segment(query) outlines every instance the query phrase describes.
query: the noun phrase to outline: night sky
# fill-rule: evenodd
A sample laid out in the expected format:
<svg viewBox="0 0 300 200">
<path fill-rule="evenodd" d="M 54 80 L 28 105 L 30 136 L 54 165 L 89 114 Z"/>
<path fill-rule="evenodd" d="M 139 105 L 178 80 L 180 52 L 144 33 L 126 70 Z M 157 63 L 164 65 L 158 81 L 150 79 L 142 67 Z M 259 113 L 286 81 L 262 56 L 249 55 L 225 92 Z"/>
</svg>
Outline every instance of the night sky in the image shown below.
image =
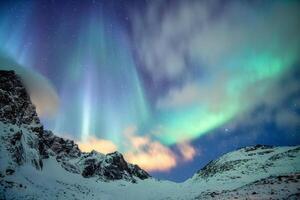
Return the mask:
<svg viewBox="0 0 300 200">
<path fill-rule="evenodd" d="M 241 147 L 258 144 L 279 145 L 300 145 L 300 1 L 137 1 L 113 0 L 73 1 L 0 1 L 0 69 L 13 69 L 21 76 L 42 121 L 46 128 L 51 130 L 57 135 L 75 140 L 83 151 L 97 150 L 106 153 L 119 150 L 129 162 L 137 163 L 155 177 L 179 182 L 187 179 L 211 160 L 217 158 L 223 154 Z"/>
</svg>

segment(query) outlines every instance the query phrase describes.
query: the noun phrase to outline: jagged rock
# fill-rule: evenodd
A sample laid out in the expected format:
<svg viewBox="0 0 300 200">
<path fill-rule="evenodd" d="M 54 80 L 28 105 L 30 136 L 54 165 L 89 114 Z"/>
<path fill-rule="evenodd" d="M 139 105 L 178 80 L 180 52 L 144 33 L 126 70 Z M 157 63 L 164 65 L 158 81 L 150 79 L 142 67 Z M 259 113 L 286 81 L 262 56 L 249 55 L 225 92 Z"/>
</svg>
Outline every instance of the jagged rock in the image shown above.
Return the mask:
<svg viewBox="0 0 300 200">
<path fill-rule="evenodd" d="M 0 150 L 7 152 L 12 158 L 12 162 L 7 163 L 6 167 L 10 169 L 14 169 L 18 166 L 28 162 L 33 164 L 38 169 L 42 169 L 43 164 L 39 153 L 38 147 L 40 143 L 39 137 L 36 135 L 43 131 L 43 126 L 42 126 L 35 110 L 35 106 L 32 104 L 24 86 L 23 86 L 20 78 L 16 75 L 14 71 L 6 71 L 0 70 L 0 121 L 1 121 L 4 134 L 2 134 L 2 144 L 5 148 Z M 4 131 L 6 126 L 8 131 Z M 27 132 L 31 132 L 33 134 L 27 134 Z"/>
<path fill-rule="evenodd" d="M 43 159 L 54 157 L 62 168 L 72 173 L 79 174 L 86 178 L 95 176 L 102 180 L 117 180 L 121 179 L 135 183 L 137 179 L 145 179 L 151 176 L 136 165 L 128 164 L 124 159 L 121 153 L 117 152 L 105 155 L 94 151 L 90 153 L 82 153 L 76 144 L 71 140 L 62 138 L 55 135 L 50 131 L 44 129 L 36 113 L 35 106 L 31 103 L 30 98 L 25 89 L 20 78 L 16 75 L 14 71 L 4 71 L 0 70 L 0 122 L 4 133 L 1 140 L 5 141 L 3 146 L 0 150 L 0 153 L 8 152 L 13 161 L 2 165 L 3 168 L 0 173 L 8 175 L 12 174 L 15 168 L 25 163 L 30 163 L 36 168 L 40 170 L 43 168 Z"/>
<path fill-rule="evenodd" d="M 129 165 L 130 173 L 139 178 L 142 180 L 149 178 L 150 176 L 146 171 L 142 169 L 137 165 L 136 164 L 134 165 L 131 164 Z"/>
<path fill-rule="evenodd" d="M 14 71 L 6 71 L 0 70 L 0 109 L 1 107 L 0 116 L 0 121 L 18 125 L 27 124 L 33 125 L 31 127 L 41 126 L 40 121 L 37 115 L 35 110 L 35 106 L 31 103 L 30 98 L 26 91 L 25 87 L 23 86 L 20 78 L 16 75 Z"/>
<path fill-rule="evenodd" d="M 78 145 L 74 143 L 74 141 L 68 139 L 64 139 L 54 135 L 51 131 L 45 130 L 40 136 L 42 142 L 47 148 L 49 152 L 49 150 L 53 151 L 58 158 L 58 161 L 60 158 L 67 157 L 71 157 L 76 158 L 80 156 L 81 155 L 81 151 L 79 150 Z"/>
<path fill-rule="evenodd" d="M 81 157 L 84 158 L 80 160 L 79 165 L 83 166 L 82 174 L 85 178 L 97 176 L 104 180 L 118 180 L 122 179 L 134 182 L 136 181 L 136 177 L 142 180 L 151 177 L 148 173 L 141 169 L 136 165 L 128 164 L 121 153 L 117 152 L 110 153 L 106 155 L 99 153 L 95 151 L 91 151 L 93 152 L 85 154 Z"/>
<path fill-rule="evenodd" d="M 263 149 L 270 149 L 274 147 L 269 145 L 264 145 L 258 144 L 254 146 L 246 147 L 244 148 L 245 152 L 256 151 L 254 150 Z M 240 149 L 242 149 L 241 147 Z"/>
</svg>

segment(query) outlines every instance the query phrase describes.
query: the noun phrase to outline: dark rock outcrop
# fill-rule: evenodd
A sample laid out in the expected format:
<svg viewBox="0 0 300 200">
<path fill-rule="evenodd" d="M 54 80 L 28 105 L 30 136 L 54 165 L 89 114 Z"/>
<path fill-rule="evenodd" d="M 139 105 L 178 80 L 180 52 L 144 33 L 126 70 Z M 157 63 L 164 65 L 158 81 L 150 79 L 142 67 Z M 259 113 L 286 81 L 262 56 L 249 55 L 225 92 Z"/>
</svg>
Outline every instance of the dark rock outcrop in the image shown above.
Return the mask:
<svg viewBox="0 0 300 200">
<path fill-rule="evenodd" d="M 51 131 L 45 130 L 40 136 L 40 138 L 42 142 L 46 147 L 48 151 L 49 155 L 50 154 L 56 155 L 58 160 L 66 156 L 66 157 L 75 158 L 79 157 L 81 154 L 81 152 L 77 144 L 74 143 L 74 141 L 67 139 L 62 138 L 54 135 Z"/>
<path fill-rule="evenodd" d="M 22 83 L 20 78 L 16 75 L 14 71 L 6 71 L 0 70 L 0 109 L 1 107 L 0 116 L 0 121 L 13 124 L 20 125 L 30 125 L 37 130 L 37 126 L 38 127 L 41 128 L 42 126 L 35 110 L 35 106 L 31 103 L 29 95 L 27 93 L 25 88 Z M 41 131 L 42 129 L 38 129 Z"/>
<path fill-rule="evenodd" d="M 122 179 L 134 182 L 137 180 L 133 177 L 136 177 L 142 180 L 151 177 L 148 173 L 140 168 L 136 165 L 130 164 L 126 162 L 122 154 L 118 152 L 114 152 L 106 155 L 101 154 L 93 150 L 92 152 L 84 155 L 82 160 L 80 161 L 83 167 L 82 176 L 87 178 L 89 177 L 98 176 L 105 180 L 118 180 Z"/>
<path fill-rule="evenodd" d="M 6 71 L 0 70 L 0 122 L 4 124 L 6 133 L 1 135 L 1 139 L 4 144 L 0 151 L 6 151 L 10 154 L 11 162 L 6 167 L 6 172 L 0 172 L 7 175 L 14 173 L 16 167 L 28 162 L 40 170 L 43 168 L 43 160 L 52 157 L 66 170 L 72 173 L 81 174 L 84 178 L 97 177 L 102 180 L 118 180 L 123 179 L 134 183 L 138 179 L 145 179 L 151 176 L 136 165 L 128 164 L 121 153 L 117 152 L 105 155 L 94 151 L 87 153 L 82 153 L 75 142 L 71 140 L 62 138 L 55 135 L 50 131 L 44 130 L 36 112 L 35 106 L 33 105 L 27 92 L 20 78 L 16 75 L 14 71 Z"/>
</svg>

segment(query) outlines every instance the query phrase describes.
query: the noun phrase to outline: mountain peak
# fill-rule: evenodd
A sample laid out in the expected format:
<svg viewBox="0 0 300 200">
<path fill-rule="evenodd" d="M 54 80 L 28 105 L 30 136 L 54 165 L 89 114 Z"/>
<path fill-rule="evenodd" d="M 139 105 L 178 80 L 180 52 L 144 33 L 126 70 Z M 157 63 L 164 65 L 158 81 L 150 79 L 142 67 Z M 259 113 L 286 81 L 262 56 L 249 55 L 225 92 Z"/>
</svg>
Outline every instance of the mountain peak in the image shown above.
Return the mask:
<svg viewBox="0 0 300 200">
<path fill-rule="evenodd" d="M 37 131 L 42 131 L 42 126 L 36 112 L 35 106 L 31 103 L 30 98 L 25 88 L 22 83 L 21 78 L 13 71 L 8 71 L 0 70 L 0 109 L 1 107 L 0 114 L 0 120 L 3 122 L 19 125 L 29 125 Z"/>
<path fill-rule="evenodd" d="M 72 173 L 81 174 L 84 178 L 95 177 L 105 181 L 122 179 L 127 181 L 134 182 L 138 179 L 145 179 L 150 177 L 149 174 L 137 166 L 127 163 L 124 159 L 122 154 L 118 152 L 114 152 L 106 155 L 93 151 L 89 153 L 82 153 L 74 141 L 56 136 L 50 131 L 44 130 L 35 110 L 35 106 L 31 103 L 30 98 L 19 76 L 13 71 L 6 71 L 0 70 L 0 121 L 2 135 L 1 142 L 1 154 L 6 156 L 0 156 L 0 159 L 10 157 L 10 160 L 6 160 L 6 165 L 1 166 L 3 169 L 2 174 L 9 174 L 16 170 L 17 167 L 27 163 L 31 163 L 38 169 L 42 170 L 43 162 L 49 159 L 55 159 L 57 163 L 65 170 Z"/>
</svg>

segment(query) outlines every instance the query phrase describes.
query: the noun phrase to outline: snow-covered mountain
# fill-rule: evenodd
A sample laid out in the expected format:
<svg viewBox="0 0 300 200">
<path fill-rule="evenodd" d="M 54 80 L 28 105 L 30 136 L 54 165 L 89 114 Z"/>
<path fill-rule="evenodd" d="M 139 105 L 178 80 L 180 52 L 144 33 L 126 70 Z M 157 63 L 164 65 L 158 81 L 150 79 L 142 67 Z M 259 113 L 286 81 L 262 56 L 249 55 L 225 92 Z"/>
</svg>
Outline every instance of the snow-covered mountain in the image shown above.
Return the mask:
<svg viewBox="0 0 300 200">
<path fill-rule="evenodd" d="M 50 131 L 44 130 L 27 93 L 19 77 L 12 71 L 0 71 L 0 199 L 235 199 L 271 199 L 300 199 L 300 146 L 288 147 L 276 147 L 259 145 L 240 149 L 229 153 L 210 163 L 196 173 L 193 177 L 182 183 L 176 183 L 168 181 L 159 181 L 153 178 L 145 171 L 136 165 L 130 164 L 125 161 L 121 153 L 117 152 L 105 155 L 94 151 L 88 153 L 82 152 L 73 141 L 56 136 Z"/>
<path fill-rule="evenodd" d="M 226 154 L 216 160 L 210 162 L 202 169 L 197 172 L 192 178 L 187 181 L 190 185 L 202 183 L 210 191 L 203 191 L 198 197 L 198 199 L 215 199 L 232 199 L 236 197 L 240 198 L 240 196 L 256 199 L 268 199 L 273 196 L 273 198 L 286 198 L 290 196 L 300 197 L 300 146 L 288 147 L 277 147 L 262 145 L 255 145 L 257 146 L 246 147 Z"/>
<path fill-rule="evenodd" d="M 0 164 L 1 162 L 0 171 L 1 177 L 14 174 L 18 167 L 26 164 L 30 164 L 37 170 L 43 170 L 44 162 L 45 159 L 54 159 L 63 169 L 72 173 L 79 174 L 85 178 L 96 177 L 104 181 L 121 179 L 132 182 L 136 182 L 136 179 L 145 179 L 150 177 L 149 174 L 138 166 L 127 163 L 119 152 L 116 152 L 105 155 L 94 151 L 87 153 L 81 152 L 78 147 L 73 141 L 56 136 L 50 131 L 45 130 L 40 122 L 34 107 L 19 77 L 12 71 L 0 71 L 0 129 L 1 133 L 0 138 L 1 145 Z"/>
</svg>

